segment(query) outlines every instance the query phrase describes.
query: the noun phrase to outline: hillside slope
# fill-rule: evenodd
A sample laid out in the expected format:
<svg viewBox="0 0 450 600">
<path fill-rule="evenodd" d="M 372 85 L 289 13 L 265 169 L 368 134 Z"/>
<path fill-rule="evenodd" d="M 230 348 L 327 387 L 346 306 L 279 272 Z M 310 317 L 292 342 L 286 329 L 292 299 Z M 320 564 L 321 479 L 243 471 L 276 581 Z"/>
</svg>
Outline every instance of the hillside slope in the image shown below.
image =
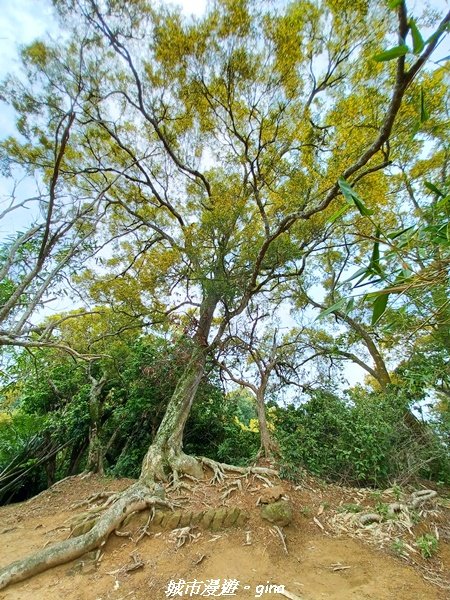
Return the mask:
<svg viewBox="0 0 450 600">
<path fill-rule="evenodd" d="M 272 482 L 281 486 L 293 509 L 293 522 L 286 527 L 277 529 L 261 518 L 257 501 L 265 491 L 269 482 L 253 477 L 228 479 L 220 486 L 201 483 L 170 497 L 178 503 L 183 514 L 197 515 L 212 507 L 238 508 L 249 517 L 245 524 L 214 530 L 193 526 L 184 530 L 151 525 L 145 530 L 149 514 L 142 513 L 123 526 L 119 535 L 112 536 L 102 551 L 54 569 L 0 592 L 1 600 L 123 600 L 161 600 L 166 598 L 220 596 L 241 599 L 287 597 L 269 585 L 283 586 L 290 598 L 348 600 L 443 600 L 448 597 L 450 588 L 444 574 L 450 571 L 449 516 L 448 500 L 439 495 L 415 511 L 404 510 L 392 519 L 386 519 L 386 507 L 397 500 L 403 501 L 398 490 L 388 490 L 382 493 L 327 485 L 308 476 L 297 488 L 286 482 Z M 130 480 L 110 480 L 92 476 L 68 478 L 28 502 L 0 508 L 0 564 L 4 565 L 48 544 L 68 536 L 71 524 L 86 508 L 82 503 L 100 493 L 122 490 L 130 484 Z M 431 558 L 423 558 L 417 540 L 426 534 L 438 538 L 437 550 Z M 384 517 L 382 522 L 363 526 L 360 520 L 361 514 L 375 511 Z M 93 504 L 103 504 L 105 496 L 99 495 Z M 169 582 L 181 582 L 178 586 Z"/>
</svg>

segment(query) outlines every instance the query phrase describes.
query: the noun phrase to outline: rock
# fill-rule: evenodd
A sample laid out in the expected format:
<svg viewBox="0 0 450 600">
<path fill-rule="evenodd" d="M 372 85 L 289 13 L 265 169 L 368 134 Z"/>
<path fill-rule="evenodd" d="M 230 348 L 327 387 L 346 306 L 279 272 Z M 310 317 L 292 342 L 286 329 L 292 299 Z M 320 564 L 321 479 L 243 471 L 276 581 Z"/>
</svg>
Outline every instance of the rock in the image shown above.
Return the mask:
<svg viewBox="0 0 450 600">
<path fill-rule="evenodd" d="M 182 511 L 180 520 L 178 525 L 179 529 L 190 525 L 192 520 L 193 514 L 192 512 L 183 512 Z"/>
<path fill-rule="evenodd" d="M 262 518 L 278 526 L 282 527 L 290 524 L 292 520 L 293 514 L 292 506 L 289 501 L 283 500 L 279 500 L 269 504 L 263 504 L 260 510 Z"/>
<path fill-rule="evenodd" d="M 201 522 L 198 524 L 201 526 L 205 529 L 209 529 L 210 526 L 215 516 L 215 511 L 214 509 L 210 509 L 204 513 Z"/>
<path fill-rule="evenodd" d="M 161 526 L 164 519 L 168 513 L 168 511 L 162 510 L 156 510 L 155 513 L 154 517 L 151 523 L 155 526 Z"/>
<path fill-rule="evenodd" d="M 175 512 L 171 513 L 168 513 L 163 520 L 161 524 L 164 529 L 168 530 L 172 530 L 178 528 L 181 517 L 181 512 Z"/>
<path fill-rule="evenodd" d="M 193 513 L 192 516 L 190 523 L 191 526 L 193 527 L 199 524 L 202 520 L 205 513 L 205 511 L 198 511 L 200 512 Z"/>
<path fill-rule="evenodd" d="M 276 502 L 280 500 L 285 493 L 283 487 L 279 485 L 267 488 L 266 488 L 261 491 L 258 501 L 259 504 L 268 504 Z"/>
<path fill-rule="evenodd" d="M 215 510 L 215 515 L 211 523 L 210 528 L 212 531 L 216 531 L 220 530 L 223 526 L 223 522 L 227 515 L 227 509 L 225 508 L 219 508 Z"/>
<path fill-rule="evenodd" d="M 227 516 L 225 518 L 223 523 L 225 527 L 229 527 L 233 526 L 236 522 L 240 514 L 240 510 L 236 507 L 232 508 L 229 508 L 227 512 Z"/>
<path fill-rule="evenodd" d="M 235 523 L 236 528 L 237 527 L 241 527 L 244 526 L 249 518 L 249 516 L 247 512 L 243 511 L 239 511 L 239 514 Z"/>
</svg>

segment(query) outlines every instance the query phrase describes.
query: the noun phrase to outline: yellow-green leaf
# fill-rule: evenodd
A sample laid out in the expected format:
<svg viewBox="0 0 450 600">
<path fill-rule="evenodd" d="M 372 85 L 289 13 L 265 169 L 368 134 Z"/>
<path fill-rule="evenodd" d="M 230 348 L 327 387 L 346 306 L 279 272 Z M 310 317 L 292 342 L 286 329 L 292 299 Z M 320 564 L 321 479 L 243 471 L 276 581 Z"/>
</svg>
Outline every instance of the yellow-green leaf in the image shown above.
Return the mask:
<svg viewBox="0 0 450 600">
<path fill-rule="evenodd" d="M 417 55 L 421 53 L 425 46 L 425 43 L 420 33 L 414 20 L 410 18 L 409 23 L 410 29 L 413 42 L 413 53 Z"/>
<path fill-rule="evenodd" d="M 373 59 L 378 62 L 383 62 L 392 60 L 403 56 L 407 54 L 409 50 L 408 45 L 402 44 L 391 48 L 378 54 L 374 55 Z"/>
</svg>

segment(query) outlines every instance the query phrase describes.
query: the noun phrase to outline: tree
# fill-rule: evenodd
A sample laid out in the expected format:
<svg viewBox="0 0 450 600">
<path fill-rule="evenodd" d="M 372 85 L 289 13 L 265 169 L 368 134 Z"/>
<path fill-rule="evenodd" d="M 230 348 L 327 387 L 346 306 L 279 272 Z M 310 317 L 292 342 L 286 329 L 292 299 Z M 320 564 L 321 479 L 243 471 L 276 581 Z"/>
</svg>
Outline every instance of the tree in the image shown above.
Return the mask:
<svg viewBox="0 0 450 600">
<path fill-rule="evenodd" d="M 283 334 L 276 325 L 267 325 L 266 321 L 270 318 L 271 322 L 276 322 L 275 314 L 260 313 L 259 307 L 248 307 L 247 314 L 248 323 L 241 319 L 234 324 L 234 332 L 230 327 L 221 344 L 218 363 L 225 378 L 250 391 L 255 401 L 259 426 L 260 442 L 259 456 L 269 459 L 275 458 L 279 452 L 279 447 L 270 430 L 266 415 L 267 395 L 277 395 L 288 386 L 294 386 L 305 391 L 312 383 L 306 380 L 303 367 L 317 357 L 317 353 L 311 353 L 309 339 L 305 346 L 303 331 L 294 328 Z"/>
<path fill-rule="evenodd" d="M 144 460 L 139 481 L 117 499 L 89 532 L 0 570 L 0 587 L 82 554 L 101 543 L 126 515 L 162 500 L 158 481 L 185 474 L 202 477 L 201 463 L 182 451 L 182 435 L 209 355 L 217 348 L 230 322 L 241 314 L 255 296 L 301 275 L 303 257 L 341 201 L 340 177 L 354 186 L 388 165 L 389 147 L 396 144 L 397 121 L 407 91 L 445 33 L 450 15 L 446 15 L 433 36 L 408 56 L 404 41 L 411 29 L 405 2 L 396 3 L 395 12 L 382 9 L 379 3 L 313 2 L 295 3 L 279 10 L 259 2 L 222 0 L 214 3 L 202 19 L 188 21 L 176 11 L 155 8 L 143 1 L 98 3 L 94 0 L 56 3 L 77 29 L 64 49 L 44 45 L 45 60 L 34 61 L 33 68 L 46 74 L 56 90 L 71 89 L 74 62 L 79 68 L 80 93 L 76 108 L 76 149 L 65 166 L 74 188 L 99 190 L 108 213 L 108 228 L 113 235 L 127 235 L 113 260 L 117 271 L 110 277 L 130 281 L 138 272 L 142 297 L 153 313 L 174 314 L 175 306 L 188 307 L 191 356 L 170 400 L 160 426 Z M 394 29 L 396 15 L 401 46 L 372 61 L 372 54 Z M 395 59 L 396 69 L 383 65 L 386 59 Z M 202 459 L 220 475 L 219 466 Z M 355 118 L 361 112 L 364 129 Z M 316 58 L 326 55 L 325 66 Z"/>
<path fill-rule="evenodd" d="M 0 249 L 0 346 L 42 347 L 51 344 L 51 328 L 39 329 L 33 321 L 34 314 L 55 299 L 50 293 L 60 295 L 71 274 L 96 253 L 95 232 L 100 220 L 100 204 L 101 192 L 84 197 L 72 187 L 65 173 L 65 164 L 72 145 L 70 140 L 76 116 L 74 106 L 76 98 L 47 97 L 49 89 L 42 80 L 27 73 L 34 86 L 28 89 L 19 79 L 9 78 L 2 87 L 1 98 L 12 104 L 18 114 L 17 126 L 20 139 L 11 137 L 3 141 L 0 147 L 0 157 L 3 173 L 11 185 L 12 191 L 2 199 L 3 209 L 0 215 L 2 227 L 9 227 L 11 218 L 24 225 L 12 235 L 2 239 Z M 25 64 L 41 61 L 45 46 L 38 44 L 22 53 Z M 68 351 L 72 351 L 63 339 L 58 345 Z M 31 186 L 34 190 L 30 196 L 25 196 Z"/>
</svg>

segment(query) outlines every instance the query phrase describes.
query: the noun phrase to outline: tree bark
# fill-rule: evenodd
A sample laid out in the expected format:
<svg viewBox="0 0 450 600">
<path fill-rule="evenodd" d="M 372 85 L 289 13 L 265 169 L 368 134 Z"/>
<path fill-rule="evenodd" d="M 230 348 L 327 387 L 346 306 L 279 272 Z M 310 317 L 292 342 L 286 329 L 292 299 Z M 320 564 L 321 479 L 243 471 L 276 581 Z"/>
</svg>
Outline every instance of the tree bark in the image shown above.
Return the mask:
<svg viewBox="0 0 450 600">
<path fill-rule="evenodd" d="M 263 457 L 269 459 L 274 457 L 278 450 L 278 446 L 272 436 L 267 424 L 265 401 L 265 387 L 261 386 L 257 389 L 256 400 L 256 404 L 260 435 L 260 445 L 261 443 L 260 453 Z"/>
<path fill-rule="evenodd" d="M 102 444 L 100 435 L 101 429 L 101 395 L 107 380 L 104 375 L 99 381 L 90 375 L 91 383 L 91 387 L 89 397 L 90 425 L 89 434 L 89 441 L 88 456 L 86 470 L 104 476 L 104 450 Z"/>
<path fill-rule="evenodd" d="M 376 379 L 381 387 L 382 391 L 386 391 L 388 385 L 391 384 L 391 378 L 386 366 L 385 362 L 377 346 L 370 335 L 365 328 L 349 316 L 339 311 L 334 312 L 339 318 L 345 322 L 355 331 L 359 334 L 368 351 L 374 362 L 375 368 L 374 370 Z"/>
<path fill-rule="evenodd" d="M 175 479 L 179 473 L 184 473 L 197 478 L 202 478 L 203 472 L 201 465 L 196 459 L 183 453 L 182 448 L 184 429 L 199 385 L 204 374 L 205 365 L 208 352 L 208 339 L 214 312 L 218 302 L 215 296 L 204 298 L 200 311 L 200 317 L 192 343 L 192 351 L 191 356 L 170 400 L 164 416 L 153 441 L 143 461 L 140 479 L 149 483 L 156 480 L 166 481 L 172 473 Z"/>
<path fill-rule="evenodd" d="M 69 465 L 67 471 L 67 476 L 71 476 L 77 474 L 80 462 L 88 444 L 86 438 L 83 438 L 83 440 L 75 443 L 71 450 L 69 461 Z"/>
</svg>

